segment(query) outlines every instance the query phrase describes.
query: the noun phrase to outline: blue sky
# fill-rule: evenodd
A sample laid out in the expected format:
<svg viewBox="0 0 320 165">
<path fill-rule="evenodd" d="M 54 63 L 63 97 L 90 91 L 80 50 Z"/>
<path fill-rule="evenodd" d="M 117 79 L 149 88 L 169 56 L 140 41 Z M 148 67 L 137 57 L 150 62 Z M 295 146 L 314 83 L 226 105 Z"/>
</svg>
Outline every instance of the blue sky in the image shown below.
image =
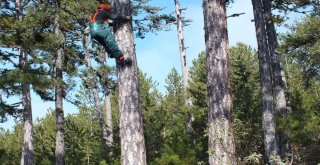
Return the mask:
<svg viewBox="0 0 320 165">
<path fill-rule="evenodd" d="M 174 66 L 179 72 L 181 69 L 178 41 L 176 27 L 172 27 L 172 31 L 166 32 L 161 32 L 156 35 L 150 34 L 147 39 L 136 39 L 137 56 L 138 60 L 138 65 L 147 75 L 152 77 L 155 81 L 159 82 L 159 90 L 163 91 L 165 78 Z M 192 65 L 192 60 L 197 57 L 200 52 L 205 50 L 204 35 L 203 13 L 202 6 L 202 0 L 180 0 L 180 4 L 182 8 L 186 7 L 188 9 L 184 12 L 184 16 L 194 21 L 189 25 L 191 26 L 184 27 L 185 42 L 185 46 L 188 47 L 187 52 L 187 58 L 188 66 Z M 251 5 L 251 0 L 237 0 L 235 3 L 229 6 L 227 11 L 229 16 L 233 13 L 245 12 L 247 14 L 235 18 L 233 17 L 228 19 L 228 29 L 230 46 L 235 45 L 235 43 L 240 41 L 253 46 L 256 44 L 254 25 L 251 21 L 253 17 Z M 162 1 L 162 3 L 157 3 L 157 5 L 165 6 L 167 11 L 175 11 L 173 0 L 169 1 Z"/>
<path fill-rule="evenodd" d="M 171 69 L 174 67 L 181 73 L 181 68 L 177 33 L 174 25 L 171 31 L 160 32 L 156 34 L 148 34 L 145 39 L 136 39 L 136 54 L 139 68 L 155 81 L 159 83 L 158 89 L 161 91 L 165 91 L 164 87 L 166 78 Z M 228 24 L 229 46 L 233 46 L 238 42 L 242 42 L 256 48 L 256 43 L 254 23 L 250 21 L 253 19 L 253 14 L 251 0 L 235 0 L 235 3 L 231 4 L 227 9 L 228 15 L 245 12 L 245 14 L 238 17 L 233 17 L 228 19 Z M 205 50 L 204 38 L 202 0 L 180 0 L 180 4 L 182 8 L 186 7 L 188 9 L 184 12 L 184 16 L 192 20 L 190 26 L 184 27 L 185 42 L 185 46 L 188 47 L 187 52 L 187 58 L 188 66 L 192 65 L 192 60 L 196 58 L 200 52 Z M 44 102 L 37 96 L 33 94 L 32 97 L 33 118 L 34 120 L 39 117 L 43 117 L 47 112 L 48 107 L 54 108 L 54 102 Z M 173 0 L 154 0 L 153 4 L 157 6 L 166 7 L 166 11 L 172 12 L 175 10 Z M 72 105 L 70 103 L 64 102 L 65 114 L 77 113 L 77 109 Z M 0 126 L 6 129 L 11 129 L 15 122 L 12 119 L 5 123 L 1 123 Z"/>
</svg>

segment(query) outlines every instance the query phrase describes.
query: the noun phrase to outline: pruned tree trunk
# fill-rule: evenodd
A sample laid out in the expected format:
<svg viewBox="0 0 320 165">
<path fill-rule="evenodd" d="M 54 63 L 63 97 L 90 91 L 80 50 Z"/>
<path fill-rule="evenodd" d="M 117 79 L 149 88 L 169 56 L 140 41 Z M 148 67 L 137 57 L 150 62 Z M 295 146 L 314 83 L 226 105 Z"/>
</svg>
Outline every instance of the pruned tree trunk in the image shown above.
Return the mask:
<svg viewBox="0 0 320 165">
<path fill-rule="evenodd" d="M 30 88 L 30 84 L 28 83 L 23 83 L 22 85 L 21 83 L 22 89 L 22 95 L 23 117 L 23 141 L 21 159 L 21 165 L 33 165 L 34 158 L 33 135 L 33 127 L 32 112 L 31 99 Z M 19 50 L 20 58 L 19 56 L 20 69 L 24 72 L 28 72 L 29 67 L 28 64 L 28 58 L 23 46 L 19 46 Z M 23 19 L 22 12 L 22 8 L 19 0 L 15 0 L 16 14 L 16 18 L 20 21 L 24 20 Z M 17 32 L 19 36 L 20 35 L 20 31 L 18 30 Z"/>
<path fill-rule="evenodd" d="M 55 158 L 55 164 L 58 165 L 64 165 L 65 161 L 65 154 L 64 133 L 64 119 L 63 98 L 64 90 L 63 83 L 63 48 L 58 48 L 57 52 L 56 53 L 56 61 L 55 65 L 56 69 L 56 75 L 55 80 L 56 78 L 55 97 L 56 118 L 56 139 Z M 55 20 L 55 35 L 59 36 L 59 38 L 62 41 L 61 45 L 63 45 L 64 41 L 64 37 L 61 31 L 60 26 L 60 18 L 58 14 L 57 13 Z"/>
<path fill-rule="evenodd" d="M 123 66 L 118 66 L 118 78 L 119 98 L 120 120 L 120 127 L 121 149 L 121 165 L 144 165 L 147 163 L 146 158 L 146 152 L 144 135 L 141 111 L 139 96 L 140 95 L 138 77 L 136 54 L 135 50 L 133 33 L 132 24 L 130 20 L 125 22 L 121 21 L 116 23 L 114 27 L 116 39 L 118 42 L 120 48 L 124 54 L 126 58 L 130 58 L 133 62 L 131 64 L 127 64 Z M 119 15 L 124 16 L 131 15 L 130 0 L 113 0 L 113 6 L 115 10 Z"/>
<path fill-rule="evenodd" d="M 182 69 L 182 75 L 184 88 L 184 92 L 185 102 L 188 107 L 190 112 L 187 123 L 188 133 L 189 131 L 192 137 L 193 137 L 194 133 L 193 124 L 194 120 L 194 116 L 192 112 L 191 113 L 192 101 L 188 94 L 187 90 L 189 86 L 189 76 L 187 63 L 186 48 L 184 44 L 184 37 L 183 26 L 182 17 L 180 5 L 179 0 L 174 0 L 175 6 L 175 11 L 177 19 L 177 27 L 178 37 L 179 47 L 180 57 Z M 193 145 L 195 144 L 194 139 L 193 140 Z"/>
<path fill-rule="evenodd" d="M 205 39 L 207 59 L 208 77 L 207 81 L 208 97 L 208 105 L 209 109 L 208 114 L 209 138 L 209 162 L 211 165 L 224 164 L 236 164 L 235 150 L 235 146 L 232 128 L 231 126 L 232 122 L 231 116 L 232 106 L 232 102 L 230 86 L 230 69 L 228 51 L 227 21 L 226 10 L 226 1 L 216 0 L 204 0 L 204 15 Z"/>
<path fill-rule="evenodd" d="M 184 38 L 183 25 L 181 12 L 182 10 L 180 7 L 180 5 L 179 0 L 174 0 L 175 6 L 175 11 L 177 19 L 177 25 L 178 37 L 179 47 L 180 57 L 182 69 L 182 74 L 184 87 L 185 95 L 185 101 L 188 106 L 192 106 L 192 102 L 190 98 L 187 94 L 187 89 L 189 86 L 189 76 L 187 63 L 186 48 L 184 44 Z"/>
<path fill-rule="evenodd" d="M 259 62 L 260 73 L 260 77 L 262 93 L 262 101 L 263 105 L 262 109 L 263 113 L 262 124 L 264 132 L 264 138 L 265 152 L 269 161 L 272 156 L 278 156 L 278 146 L 276 138 L 276 127 L 274 114 L 273 109 L 272 100 L 272 83 L 270 67 L 270 61 L 268 57 L 268 46 L 266 34 L 265 23 L 262 8 L 262 4 L 261 0 L 252 0 L 254 16 L 256 30 L 256 34 L 258 46 Z"/>
</svg>

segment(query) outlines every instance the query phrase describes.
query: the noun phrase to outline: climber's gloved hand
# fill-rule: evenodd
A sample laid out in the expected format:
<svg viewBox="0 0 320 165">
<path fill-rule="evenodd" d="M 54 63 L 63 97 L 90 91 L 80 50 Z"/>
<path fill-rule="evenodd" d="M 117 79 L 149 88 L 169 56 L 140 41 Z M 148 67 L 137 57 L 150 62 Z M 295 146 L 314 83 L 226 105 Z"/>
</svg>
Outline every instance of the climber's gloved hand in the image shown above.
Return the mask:
<svg viewBox="0 0 320 165">
<path fill-rule="evenodd" d="M 132 17 L 128 15 L 128 16 L 125 17 L 126 20 L 131 20 L 132 18 Z"/>
</svg>

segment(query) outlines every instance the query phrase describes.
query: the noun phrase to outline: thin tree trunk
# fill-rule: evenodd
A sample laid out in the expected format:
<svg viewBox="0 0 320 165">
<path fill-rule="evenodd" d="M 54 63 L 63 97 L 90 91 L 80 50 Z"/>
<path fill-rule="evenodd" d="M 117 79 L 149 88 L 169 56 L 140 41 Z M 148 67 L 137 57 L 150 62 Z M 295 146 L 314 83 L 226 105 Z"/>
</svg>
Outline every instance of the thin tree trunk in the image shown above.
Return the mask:
<svg viewBox="0 0 320 165">
<path fill-rule="evenodd" d="M 192 101 L 188 94 L 187 90 L 189 86 L 189 76 L 186 55 L 186 49 L 184 44 L 184 40 L 183 25 L 181 11 L 179 0 L 174 0 L 175 6 L 175 11 L 177 19 L 177 23 L 178 39 L 179 45 L 180 57 L 182 69 L 182 73 L 184 88 L 184 92 L 185 102 L 188 107 L 190 112 L 187 123 L 188 132 L 190 132 L 192 138 L 193 136 L 194 138 L 194 130 L 193 128 L 194 116 L 192 112 L 191 113 Z M 193 143 L 194 146 L 195 144 L 195 143 L 194 139 L 192 139 Z"/>
<path fill-rule="evenodd" d="M 109 152 L 109 156 L 112 157 L 114 152 L 113 149 L 113 132 L 112 115 L 112 108 L 111 104 L 110 89 L 108 87 L 107 81 L 102 84 L 104 91 L 105 105 L 106 113 L 105 120 L 107 135 L 108 133 L 107 139 L 109 146 L 110 150 Z M 102 60 L 100 61 L 102 65 L 106 65 L 106 57 L 104 53 Z M 108 79 L 108 77 L 104 78 L 107 79 Z"/>
<path fill-rule="evenodd" d="M 21 165 L 32 165 L 33 163 L 33 154 L 34 150 L 33 145 L 33 127 L 32 114 L 31 99 L 30 88 L 29 84 L 22 84 L 22 95 L 23 115 L 23 139 L 23 143 L 21 161 Z M 22 47 L 20 47 L 20 58 L 21 62 L 20 63 L 23 70 L 27 69 L 27 56 Z"/>
<path fill-rule="evenodd" d="M 97 115 L 103 135 L 103 140 L 104 138 L 107 145 L 107 146 L 111 146 L 110 142 L 108 140 L 108 134 L 106 126 L 104 120 L 102 111 L 102 107 L 101 102 L 99 96 L 99 92 L 96 80 L 93 76 L 90 70 L 91 70 L 92 66 L 91 65 L 89 53 L 88 51 L 89 37 L 87 37 L 83 36 L 84 48 L 85 62 L 86 66 L 89 71 L 88 76 L 89 81 L 88 81 L 90 89 L 92 89 L 94 99 L 95 109 L 97 113 Z"/>
<path fill-rule="evenodd" d="M 288 109 L 287 108 L 287 103 L 285 95 L 285 87 L 281 73 L 281 64 L 279 54 L 277 50 L 277 42 L 276 31 L 274 25 L 274 23 L 271 11 L 271 1 L 269 0 L 264 0 L 263 3 L 265 23 L 266 23 L 266 31 L 270 53 L 271 60 L 272 64 L 272 68 L 274 81 L 274 88 L 276 103 L 276 111 L 283 115 L 287 113 Z"/>
<path fill-rule="evenodd" d="M 276 104 L 275 108 L 276 112 L 283 116 L 289 113 L 290 109 L 287 104 L 286 93 L 285 95 L 286 90 L 285 79 L 284 73 L 281 66 L 282 65 L 280 59 L 279 54 L 277 50 L 278 44 L 277 39 L 276 32 L 272 15 L 271 6 L 271 1 L 269 0 L 264 0 L 263 2 L 264 16 L 266 23 L 266 31 L 267 35 L 268 43 L 272 65 L 273 80 L 274 86 L 274 96 Z M 289 131 L 287 127 L 283 130 L 279 130 L 278 135 L 279 133 L 279 151 L 282 156 L 285 156 L 285 153 L 289 151 L 289 144 L 288 137 Z"/>
<path fill-rule="evenodd" d="M 126 22 L 116 22 L 114 29 L 115 31 L 116 40 L 118 41 L 120 49 L 122 50 L 126 58 L 130 58 L 132 60 L 132 64 L 127 64 L 123 66 L 118 66 L 118 76 L 119 98 L 120 120 L 120 127 L 121 149 L 121 165 L 144 165 L 147 163 L 146 158 L 146 152 L 144 135 L 143 126 L 139 96 L 140 95 L 138 78 L 137 65 L 136 54 L 135 50 L 133 32 L 131 20 Z M 113 0 L 113 6 L 115 10 L 119 15 L 124 16 L 131 15 L 131 11 L 130 0 Z"/>
<path fill-rule="evenodd" d="M 23 83 L 22 85 L 21 83 L 22 89 L 22 95 L 23 117 L 23 142 L 21 160 L 21 165 L 32 165 L 34 160 L 34 155 L 33 157 L 34 152 L 33 141 L 33 128 L 32 113 L 31 98 L 30 89 L 30 85 L 28 82 L 27 84 Z M 20 69 L 24 72 L 28 72 L 28 60 L 27 55 L 23 47 L 21 45 L 19 48 L 20 53 L 20 57 L 19 61 L 20 65 Z M 21 5 L 19 0 L 15 0 L 16 12 L 16 17 L 19 21 L 23 21 L 22 10 Z M 19 37 L 21 31 L 17 31 Z"/>
<path fill-rule="evenodd" d="M 189 86 L 189 81 L 188 83 L 189 78 L 186 53 L 186 49 L 184 43 L 183 23 L 182 21 L 181 10 L 179 0 L 174 0 L 175 6 L 175 11 L 177 19 L 177 25 L 178 37 L 179 45 L 180 57 L 182 69 L 183 85 L 184 83 L 185 99 L 186 103 L 188 106 L 192 106 L 192 104 L 191 100 L 188 96 L 187 93 L 187 89 Z"/>
<path fill-rule="evenodd" d="M 111 104 L 110 91 L 106 84 L 104 84 L 104 94 L 105 100 L 106 116 L 106 122 L 108 137 L 107 135 L 107 140 L 110 145 L 109 146 L 110 150 L 109 155 L 111 158 L 113 155 L 113 132 L 112 115 L 112 108 Z"/>
<path fill-rule="evenodd" d="M 57 82 L 57 85 L 55 91 L 55 98 L 56 118 L 56 138 L 55 159 L 55 164 L 58 165 L 64 165 L 65 161 L 65 154 L 64 133 L 64 118 L 63 99 L 63 95 L 64 91 L 63 84 L 63 48 L 59 48 L 56 53 L 56 76 L 55 78 Z M 55 34 L 63 39 L 60 40 L 64 41 L 64 37 L 60 29 L 60 18 L 58 14 L 57 13 L 55 20 Z M 63 43 L 60 44 L 63 45 Z"/>
<path fill-rule="evenodd" d="M 232 123 L 231 115 L 232 107 L 232 103 L 230 85 L 230 69 L 228 51 L 227 21 L 226 12 L 226 1 L 216 0 L 204 0 L 204 16 L 205 38 L 207 58 L 208 78 L 207 82 L 208 96 L 208 105 L 209 109 L 208 114 L 209 136 L 209 162 L 211 165 L 224 164 L 236 164 L 235 147 L 233 133 L 231 125 Z"/>
<path fill-rule="evenodd" d="M 278 156 L 278 146 L 276 138 L 276 128 L 275 120 L 272 103 L 272 83 L 270 67 L 270 61 L 268 57 L 268 45 L 266 35 L 266 31 L 262 8 L 262 4 L 261 0 L 252 0 L 254 16 L 258 46 L 259 62 L 260 74 L 260 78 L 262 90 L 263 115 L 262 122 L 264 133 L 264 142 L 266 155 L 269 161 L 272 156 Z"/>
</svg>

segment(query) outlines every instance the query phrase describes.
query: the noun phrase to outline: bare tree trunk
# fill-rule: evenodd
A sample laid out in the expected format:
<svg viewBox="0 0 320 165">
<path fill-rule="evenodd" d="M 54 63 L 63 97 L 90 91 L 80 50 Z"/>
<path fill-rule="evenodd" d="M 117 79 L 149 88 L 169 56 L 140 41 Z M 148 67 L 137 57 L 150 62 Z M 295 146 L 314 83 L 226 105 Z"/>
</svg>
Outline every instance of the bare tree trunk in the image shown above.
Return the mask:
<svg viewBox="0 0 320 165">
<path fill-rule="evenodd" d="M 83 36 L 84 47 L 85 63 L 86 66 L 89 71 L 88 76 L 89 81 L 88 82 L 89 88 L 92 89 L 94 99 L 95 109 L 99 120 L 100 126 L 102 130 L 103 136 L 103 140 L 104 138 L 107 145 L 107 146 L 111 146 L 110 142 L 108 140 L 108 134 L 106 126 L 104 120 L 102 111 L 102 107 L 101 102 L 99 96 L 99 91 L 96 80 L 93 76 L 90 70 L 92 69 L 90 58 L 88 50 L 89 41 L 89 37 L 87 37 Z"/>
<path fill-rule="evenodd" d="M 107 142 L 108 140 L 110 150 L 109 155 L 111 158 L 113 155 L 113 132 L 112 115 L 112 108 L 111 103 L 110 92 L 106 84 L 104 84 L 104 93 L 105 101 L 106 115 L 106 119 L 105 117 L 106 123 L 108 136 L 107 137 Z"/>
<path fill-rule="evenodd" d="M 55 164 L 58 165 L 64 165 L 65 161 L 65 154 L 64 133 L 64 119 L 63 98 L 64 91 L 63 82 L 63 48 L 59 48 L 56 53 L 56 76 L 55 78 L 57 82 L 57 85 L 55 91 L 55 98 L 56 118 L 56 138 L 55 159 Z M 60 29 L 60 18 L 58 14 L 57 13 L 55 20 L 55 34 L 63 39 L 60 40 L 64 42 L 64 37 Z M 62 47 L 63 43 L 61 43 Z"/>
<path fill-rule="evenodd" d="M 176 9 L 175 9 L 177 20 L 177 25 L 178 37 L 179 45 L 180 57 L 182 69 L 182 74 L 184 87 L 186 104 L 189 106 L 192 106 L 192 102 L 190 98 L 188 97 L 187 93 L 187 89 L 189 86 L 189 81 L 188 83 L 189 78 L 186 53 L 186 49 L 184 44 L 184 40 L 183 25 L 181 13 L 182 9 L 181 10 L 179 0 L 174 0 Z"/>
<path fill-rule="evenodd" d="M 272 83 L 270 67 L 270 61 L 268 57 L 268 46 L 266 34 L 265 23 L 262 8 L 262 4 L 261 0 L 252 0 L 254 16 L 258 46 L 259 62 L 260 74 L 260 78 L 262 90 L 263 115 L 262 122 L 264 133 L 264 142 L 266 155 L 269 161 L 272 156 L 278 156 L 278 146 L 276 138 L 276 127 L 273 109 L 272 102 Z"/>
<path fill-rule="evenodd" d="M 23 141 L 21 158 L 20 163 L 22 165 L 32 165 L 34 160 L 34 155 L 33 138 L 33 129 L 32 112 L 31 99 L 30 88 L 30 84 L 28 83 L 23 83 L 22 85 L 21 83 L 22 89 L 22 95 L 23 117 Z M 23 46 L 19 46 L 19 50 L 20 58 L 19 56 L 20 69 L 24 72 L 28 72 L 29 67 L 28 64 L 28 58 Z M 19 22 L 23 20 L 22 12 L 22 8 L 19 0 L 15 1 L 16 14 L 16 18 Z M 20 30 L 17 31 L 19 37 L 20 33 Z"/>
<path fill-rule="evenodd" d="M 110 150 L 109 155 L 111 158 L 113 155 L 113 136 L 113 132 L 112 115 L 112 108 L 111 103 L 110 90 L 108 87 L 108 86 L 107 82 L 103 82 L 102 87 L 103 85 L 104 92 L 105 104 L 106 114 L 105 119 L 106 129 L 108 136 L 105 138 L 107 138 L 107 142 L 109 145 Z M 106 65 L 106 56 L 104 53 L 102 60 L 100 61 L 102 65 Z M 104 78 L 107 79 L 108 79 L 108 77 Z"/>
<path fill-rule="evenodd" d="M 132 60 L 132 64 L 128 64 L 123 66 L 118 66 L 118 76 L 119 98 L 120 120 L 120 127 L 121 149 L 121 165 L 144 165 L 147 163 L 146 158 L 146 152 L 144 135 L 143 126 L 139 96 L 140 95 L 138 78 L 137 65 L 136 54 L 135 50 L 132 24 L 131 20 L 126 22 L 116 22 L 114 27 L 116 39 L 118 41 L 120 49 L 122 50 L 126 58 L 130 58 Z M 131 15 L 130 0 L 113 0 L 113 6 L 115 10 L 119 15 L 124 16 Z"/>
<path fill-rule="evenodd" d="M 182 73 L 184 88 L 184 92 L 185 102 L 188 107 L 190 112 L 187 123 L 188 132 L 190 132 L 192 138 L 194 134 L 193 124 L 194 120 L 194 116 L 192 112 L 191 113 L 192 101 L 188 94 L 187 90 L 189 86 L 189 76 L 186 55 L 186 49 L 184 43 L 184 39 L 183 26 L 182 17 L 180 5 L 179 0 L 174 0 L 175 6 L 175 10 L 177 19 L 177 23 L 178 39 L 179 45 L 180 57 L 182 69 Z M 193 145 L 195 145 L 195 142 L 193 138 Z"/>
<path fill-rule="evenodd" d="M 233 133 L 231 125 L 232 123 L 231 115 L 232 107 L 232 102 L 230 86 L 230 69 L 228 51 L 227 21 L 226 10 L 226 1 L 216 0 L 204 0 L 204 16 L 205 38 L 207 58 L 208 78 L 207 82 L 208 96 L 208 105 L 209 109 L 208 114 L 209 136 L 209 162 L 211 165 L 224 164 L 236 164 L 235 147 Z"/>
</svg>

